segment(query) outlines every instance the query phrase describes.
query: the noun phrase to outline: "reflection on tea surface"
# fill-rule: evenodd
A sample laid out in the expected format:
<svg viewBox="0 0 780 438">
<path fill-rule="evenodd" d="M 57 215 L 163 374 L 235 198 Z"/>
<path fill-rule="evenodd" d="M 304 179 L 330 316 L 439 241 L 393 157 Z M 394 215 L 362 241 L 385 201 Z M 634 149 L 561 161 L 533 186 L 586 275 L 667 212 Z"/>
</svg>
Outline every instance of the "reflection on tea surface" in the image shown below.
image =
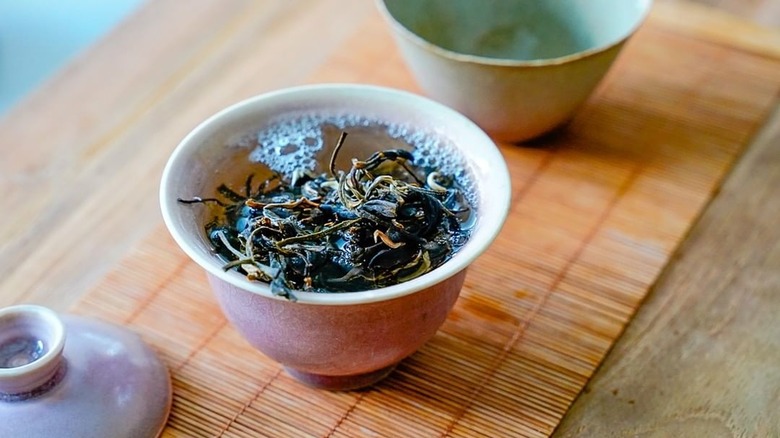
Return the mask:
<svg viewBox="0 0 780 438">
<path fill-rule="evenodd" d="M 233 168 L 243 183 L 220 183 L 212 198 L 179 199 L 184 204 L 207 203 L 212 217 L 204 228 L 214 250 L 225 260 L 225 269 L 236 268 L 250 279 L 269 283 L 274 294 L 295 300 L 293 291 L 322 292 L 351 292 L 386 287 L 418 277 L 441 265 L 466 243 L 476 220 L 474 183 L 462 157 L 454 151 L 445 138 L 405 126 L 357 116 L 307 114 L 279 120 L 245 137 L 230 149 L 243 152 L 247 161 L 255 164 L 247 174 Z"/>
<path fill-rule="evenodd" d="M 10 369 L 20 367 L 31 363 L 41 358 L 46 352 L 43 341 L 32 337 L 18 337 L 5 341 L 0 347 L 0 368 Z"/>
</svg>

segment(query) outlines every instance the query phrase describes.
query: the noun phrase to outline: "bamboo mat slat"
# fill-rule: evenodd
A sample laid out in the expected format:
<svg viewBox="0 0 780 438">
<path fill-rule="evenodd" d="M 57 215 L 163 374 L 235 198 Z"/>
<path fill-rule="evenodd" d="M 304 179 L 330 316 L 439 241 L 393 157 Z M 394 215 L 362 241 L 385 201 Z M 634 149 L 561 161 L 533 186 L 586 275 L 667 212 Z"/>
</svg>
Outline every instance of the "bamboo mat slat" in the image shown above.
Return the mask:
<svg viewBox="0 0 780 438">
<path fill-rule="evenodd" d="M 461 297 L 442 329 L 424 348 L 403 362 L 387 381 L 361 392 L 332 393 L 305 388 L 282 371 L 278 365 L 250 347 L 224 319 L 200 269 L 182 254 L 161 226 L 76 306 L 75 312 L 129 325 L 157 350 L 170 368 L 174 384 L 174 407 L 164 436 L 426 437 L 447 435 L 455 437 L 549 436 L 637 309 L 677 247 L 774 104 L 780 88 L 780 59 L 712 39 L 689 30 L 667 11 L 653 15 L 627 47 L 606 80 L 567 128 L 528 147 L 500 145 L 514 179 L 511 216 L 497 241 L 470 269 Z M 366 82 L 416 90 L 381 20 L 374 15 L 320 70 L 310 82 Z"/>
</svg>

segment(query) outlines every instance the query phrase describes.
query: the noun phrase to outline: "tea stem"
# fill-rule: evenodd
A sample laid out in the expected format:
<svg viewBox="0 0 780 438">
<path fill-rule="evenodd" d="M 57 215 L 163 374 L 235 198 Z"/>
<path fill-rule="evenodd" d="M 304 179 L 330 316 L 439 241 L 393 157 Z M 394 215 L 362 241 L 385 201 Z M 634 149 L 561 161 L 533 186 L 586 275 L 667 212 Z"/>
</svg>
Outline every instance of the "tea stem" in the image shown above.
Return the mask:
<svg viewBox="0 0 780 438">
<path fill-rule="evenodd" d="M 344 228 L 347 228 L 362 220 L 362 218 L 357 218 L 340 222 L 328 228 L 315 232 L 287 238 L 276 242 L 276 246 L 281 249 L 283 247 L 291 244 L 320 238 L 327 235 Z"/>
<path fill-rule="evenodd" d="M 335 162 L 337 155 L 343 144 L 347 136 L 348 135 L 346 131 L 342 131 L 330 159 L 329 166 L 329 170 L 331 175 L 335 178 L 337 178 L 335 167 Z"/>
<path fill-rule="evenodd" d="M 208 198 L 194 197 L 190 199 L 177 198 L 177 202 L 184 204 L 189 204 L 204 203 L 213 202 L 217 204 L 222 207 L 227 207 L 227 204 L 218 199 L 214 198 Z"/>
<path fill-rule="evenodd" d="M 247 256 L 233 247 L 230 243 L 225 235 L 223 231 L 218 231 L 214 234 L 216 234 L 225 247 L 235 256 L 239 259 L 242 259 Z"/>
</svg>

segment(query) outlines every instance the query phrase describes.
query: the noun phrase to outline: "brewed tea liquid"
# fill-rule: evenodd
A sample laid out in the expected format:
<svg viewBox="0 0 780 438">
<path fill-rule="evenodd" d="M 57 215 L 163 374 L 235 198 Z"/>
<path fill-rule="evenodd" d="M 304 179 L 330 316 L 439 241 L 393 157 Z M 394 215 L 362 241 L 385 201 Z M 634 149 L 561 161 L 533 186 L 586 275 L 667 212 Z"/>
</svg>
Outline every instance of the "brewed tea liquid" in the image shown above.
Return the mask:
<svg viewBox="0 0 780 438">
<path fill-rule="evenodd" d="M 366 117 L 350 115 L 333 115 L 303 114 L 278 120 L 241 140 L 241 146 L 253 148 L 248 159 L 259 164 L 261 168 L 267 167 L 289 178 L 296 169 L 305 168 L 318 173 L 327 171 L 329 161 L 341 132 L 347 132 L 348 136 L 336 160 L 336 168 L 345 171 L 350 170 L 352 158 L 365 159 L 374 152 L 390 149 L 404 149 L 412 152 L 415 166 L 423 168 L 434 168 L 445 174 L 452 176 L 466 195 L 470 204 L 476 206 L 477 193 L 470 174 L 462 157 L 457 154 L 448 139 L 403 124 L 386 122 Z"/>
<path fill-rule="evenodd" d="M 0 368 L 15 368 L 29 364 L 41 358 L 46 352 L 44 344 L 41 340 L 31 337 L 18 337 L 9 340 L 0 345 Z"/>
<path fill-rule="evenodd" d="M 225 198 L 225 202 L 210 200 L 211 219 L 205 226 L 206 235 L 220 258 L 244 270 L 248 256 L 257 269 L 265 268 L 262 276 L 251 274 L 253 280 L 269 282 L 282 295 L 301 288 L 318 292 L 350 292 L 388 286 L 420 275 L 443 264 L 466 243 L 476 222 L 478 193 L 465 159 L 446 135 L 428 132 L 420 128 L 358 116 L 308 113 L 297 113 L 266 121 L 264 126 L 227 144 L 228 149 L 239 151 L 233 159 L 245 159 L 245 165 L 231 162 L 226 171 L 235 174 L 233 179 L 216 187 L 215 196 Z M 310 182 L 317 184 L 333 184 L 353 167 L 353 160 L 370 160 L 404 156 L 405 165 L 366 167 L 363 184 L 372 181 L 374 208 L 383 208 L 395 202 L 389 215 L 365 209 L 361 218 L 346 208 L 331 189 L 304 196 L 303 187 Z M 418 189 L 390 194 L 397 186 L 379 182 L 379 174 Z M 273 242 L 295 239 L 308 234 L 314 236 L 298 242 L 295 250 L 281 251 Z M 361 221 L 371 229 L 359 229 L 359 225 L 342 230 L 332 223 Z M 315 201 L 313 207 L 301 208 L 283 205 L 304 198 Z M 348 134 L 340 147 L 331 172 L 330 163 L 342 133 Z M 389 249 L 378 243 L 376 231 L 381 233 Z M 274 205 L 272 212 L 252 205 Z M 304 177 L 310 179 L 301 186 L 292 182 Z M 383 231 L 397 233 L 394 241 Z M 275 269 L 285 275 L 267 274 Z M 261 217 L 269 222 L 259 226 Z"/>
</svg>

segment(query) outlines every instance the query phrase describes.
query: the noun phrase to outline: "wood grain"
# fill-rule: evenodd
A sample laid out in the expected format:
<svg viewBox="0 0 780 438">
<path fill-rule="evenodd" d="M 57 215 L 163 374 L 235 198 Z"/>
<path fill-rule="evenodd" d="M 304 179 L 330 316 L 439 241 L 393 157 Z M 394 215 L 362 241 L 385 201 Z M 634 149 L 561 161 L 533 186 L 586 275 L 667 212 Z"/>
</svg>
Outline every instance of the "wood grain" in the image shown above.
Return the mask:
<svg viewBox="0 0 780 438">
<path fill-rule="evenodd" d="M 266 91 L 302 83 L 355 29 L 342 23 L 362 23 L 374 5 L 365 1 L 263 0 L 189 1 L 155 0 L 139 10 L 138 14 L 0 120 L 0 149 L 6 158 L 0 160 L 0 234 L 0 306 L 22 302 L 43 303 L 57 310 L 64 310 L 107 273 L 128 250 L 160 223 L 157 191 L 162 168 L 173 147 L 199 122 L 230 103 Z"/>
<path fill-rule="evenodd" d="M 405 363 L 388 385 L 358 395 L 307 392 L 243 342 L 222 318 L 199 274 L 160 229 L 156 193 L 162 164 L 178 140 L 200 120 L 231 102 L 264 91 L 305 82 L 354 81 L 413 88 L 369 2 L 358 0 L 189 0 L 152 0 L 133 17 L 0 120 L 0 213 L 0 306 L 33 301 L 62 311 L 90 290 L 78 311 L 130 325 L 156 346 L 173 370 L 177 403 L 166 436 L 377 436 L 433 436 L 450 429 L 452 435 L 539 436 L 550 432 L 624 326 L 697 214 L 719 187 L 721 177 L 764 122 L 757 116 L 776 106 L 778 31 L 756 27 L 728 15 L 676 0 L 658 0 L 653 15 L 652 45 L 632 43 L 629 47 L 644 64 L 624 60 L 568 131 L 544 141 L 538 150 L 503 146 L 515 182 L 514 230 L 473 268 L 459 306 L 435 341 Z M 779 117 L 773 118 L 745 164 L 721 194 L 681 254 L 684 266 L 672 269 L 625 338 L 601 372 L 559 432 L 566 436 L 777 436 L 776 346 L 777 234 L 772 222 L 777 216 L 777 149 Z M 758 22 L 780 27 L 780 3 L 770 0 L 699 0 Z M 678 134 L 687 126 L 682 138 L 650 145 L 640 139 L 649 133 Z M 647 99 L 652 111 L 639 111 L 642 123 L 633 118 L 636 103 Z M 356 32 L 365 36 L 363 44 L 347 39 Z M 640 153 L 631 149 L 638 132 Z M 357 59 L 373 65 L 355 69 Z"/>
<path fill-rule="evenodd" d="M 721 12 L 714 14 L 722 16 L 724 14 L 734 17 L 740 17 L 747 23 L 752 23 L 775 28 L 780 27 L 780 3 L 773 0 L 654 0 L 659 3 L 673 3 L 684 8 L 702 6 L 708 7 L 712 10 L 716 10 Z M 751 34 L 756 29 L 751 29 Z M 727 29 L 721 29 L 722 32 Z M 685 15 L 681 13 L 681 17 Z"/>
<path fill-rule="evenodd" d="M 679 252 L 678 259 L 665 274 L 593 379 L 574 405 L 555 435 L 561 437 L 622 436 L 643 437 L 693 436 L 722 437 L 780 437 L 780 419 L 776 408 L 780 400 L 780 325 L 777 317 L 780 313 L 780 229 L 777 225 L 780 209 L 780 113 L 776 113 L 770 125 L 739 165 Z"/>
<path fill-rule="evenodd" d="M 780 230 L 777 226 L 780 208 L 780 113 L 777 109 L 679 251 L 676 258 L 556 431 L 555 437 L 667 437 L 671 436 L 742 437 L 780 437 L 780 418 L 775 407 L 780 402 L 779 347 L 780 332 L 778 292 L 780 288 Z M 718 5 L 751 19 L 780 28 L 780 2 L 713 1 Z M 771 29 L 755 29 L 738 35 L 742 41 L 772 41 Z M 706 26 L 705 33 L 736 33 L 740 26 Z M 780 48 L 780 42 L 773 42 L 768 50 L 758 50 L 769 57 Z"/>
<path fill-rule="evenodd" d="M 175 404 L 166 436 L 549 436 L 632 316 L 690 228 L 776 102 L 780 84 L 780 60 L 765 56 L 739 41 L 729 44 L 691 36 L 694 32 L 668 23 L 662 6 L 629 45 L 608 78 L 571 124 L 529 148 L 501 145 L 513 178 L 513 206 L 507 225 L 492 248 L 473 265 L 458 304 L 438 334 L 422 350 L 403 362 L 391 378 L 369 391 L 353 393 L 325 393 L 301 387 L 264 356 L 250 348 L 223 319 L 196 265 L 188 261 L 159 227 L 75 307 L 77 312 L 126 323 L 158 349 L 173 371 Z M 413 87 L 379 16 L 369 14 L 349 39 L 308 80 L 316 81 L 343 80 Z M 749 72 L 744 81 L 733 82 L 734 74 Z"/>
<path fill-rule="evenodd" d="M 768 56 L 780 57 L 780 35 L 775 31 L 780 25 L 780 2 L 767 1 L 733 0 L 720 1 L 716 0 L 701 0 L 694 2 L 675 0 L 661 0 L 661 8 L 655 8 L 657 12 L 666 15 L 663 23 L 679 32 L 686 32 L 695 38 L 703 38 L 720 44 L 737 45 L 743 49 Z M 731 11 L 735 11 L 748 20 L 736 21 Z M 710 7 L 715 3 L 722 9 L 714 10 Z M 756 23 L 769 24 L 773 26 L 759 27 Z M 697 13 L 697 11 L 707 11 L 704 13 Z"/>
</svg>

